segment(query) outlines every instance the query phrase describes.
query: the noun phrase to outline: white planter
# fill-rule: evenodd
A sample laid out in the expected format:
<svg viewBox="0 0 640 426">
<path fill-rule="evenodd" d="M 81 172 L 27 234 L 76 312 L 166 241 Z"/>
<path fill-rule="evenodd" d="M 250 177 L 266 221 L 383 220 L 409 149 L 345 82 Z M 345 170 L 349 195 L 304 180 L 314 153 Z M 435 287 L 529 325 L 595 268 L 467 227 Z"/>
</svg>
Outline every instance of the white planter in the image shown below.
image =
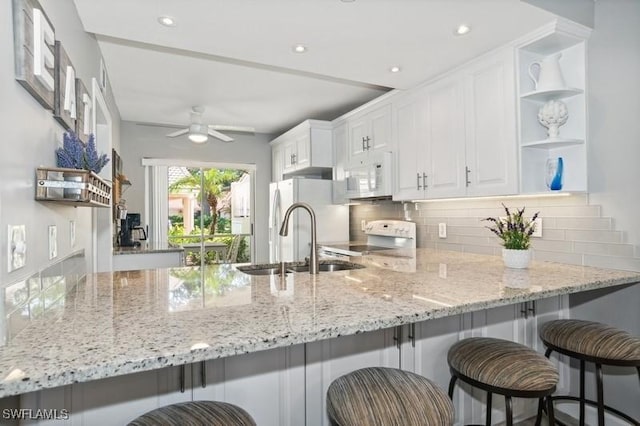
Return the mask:
<svg viewBox="0 0 640 426">
<path fill-rule="evenodd" d="M 530 250 L 522 250 L 506 249 L 502 248 L 502 254 L 503 260 L 506 267 L 518 269 L 523 269 L 528 267 L 530 260 Z"/>
</svg>

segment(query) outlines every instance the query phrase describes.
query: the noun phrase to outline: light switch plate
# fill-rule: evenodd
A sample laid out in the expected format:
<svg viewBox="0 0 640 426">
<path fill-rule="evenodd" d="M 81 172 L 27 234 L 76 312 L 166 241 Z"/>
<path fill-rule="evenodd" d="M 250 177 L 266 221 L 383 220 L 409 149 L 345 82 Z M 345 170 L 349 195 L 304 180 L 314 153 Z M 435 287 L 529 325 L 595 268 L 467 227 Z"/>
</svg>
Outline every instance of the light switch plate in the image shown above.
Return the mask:
<svg viewBox="0 0 640 426">
<path fill-rule="evenodd" d="M 533 237 L 537 237 L 541 238 L 542 236 L 543 229 L 542 218 L 539 217 L 534 221 L 535 225 L 535 229 L 533 233 L 530 235 Z"/>
<path fill-rule="evenodd" d="M 8 265 L 8 272 L 24 267 L 26 262 L 26 225 L 8 225 L 7 253 Z"/>
<path fill-rule="evenodd" d="M 438 226 L 438 234 L 439 238 L 447 238 L 447 228 L 446 223 L 439 223 Z"/>
<path fill-rule="evenodd" d="M 57 255 L 57 228 L 55 225 L 51 225 L 48 229 L 49 229 L 48 237 L 49 249 L 49 260 L 53 259 L 58 256 Z"/>
<path fill-rule="evenodd" d="M 70 247 L 74 248 L 75 244 L 76 234 L 76 229 L 75 222 L 76 221 L 72 220 L 69 223 L 69 235 Z"/>
</svg>

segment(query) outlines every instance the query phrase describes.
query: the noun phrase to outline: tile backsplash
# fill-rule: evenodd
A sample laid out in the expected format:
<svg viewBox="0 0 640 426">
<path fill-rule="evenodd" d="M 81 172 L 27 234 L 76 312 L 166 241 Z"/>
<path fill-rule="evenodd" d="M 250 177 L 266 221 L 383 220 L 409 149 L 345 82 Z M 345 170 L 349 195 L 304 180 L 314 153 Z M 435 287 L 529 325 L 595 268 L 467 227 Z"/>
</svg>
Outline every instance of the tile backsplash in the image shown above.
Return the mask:
<svg viewBox="0 0 640 426">
<path fill-rule="evenodd" d="M 361 221 L 380 219 L 402 219 L 417 222 L 417 246 L 494 255 L 500 255 L 501 249 L 498 238 L 484 227 L 488 224 L 481 219 L 488 217 L 505 216 L 501 203 L 511 208 L 526 207 L 525 216 L 530 216 L 539 211 L 543 224 L 542 238 L 532 238 L 533 259 L 581 265 L 640 271 L 640 252 L 637 247 L 626 242 L 624 230 L 615 229 L 615 218 L 601 216 L 601 206 L 589 204 L 588 195 L 570 195 L 572 196 L 435 201 L 422 203 L 382 201 L 350 206 L 350 239 L 358 242 L 367 238 L 361 230 Z M 438 223 L 447 223 L 447 239 L 438 238 Z"/>
<path fill-rule="evenodd" d="M 0 346 L 5 345 L 29 324 L 31 320 L 48 315 L 54 315 L 64 307 L 66 294 L 76 286 L 86 276 L 84 250 L 80 250 L 72 254 L 23 280 L 9 284 L 0 290 L 0 299 L 4 300 L 1 306 L 2 314 L 0 318 Z"/>
</svg>

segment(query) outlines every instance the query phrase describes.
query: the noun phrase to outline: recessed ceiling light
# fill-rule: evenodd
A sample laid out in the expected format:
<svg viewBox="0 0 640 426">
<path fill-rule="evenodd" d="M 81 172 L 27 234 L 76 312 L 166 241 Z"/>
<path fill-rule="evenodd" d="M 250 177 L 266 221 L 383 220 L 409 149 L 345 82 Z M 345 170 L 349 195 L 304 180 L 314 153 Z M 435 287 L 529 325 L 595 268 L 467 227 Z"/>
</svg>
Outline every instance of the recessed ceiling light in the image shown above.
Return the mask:
<svg viewBox="0 0 640 426">
<path fill-rule="evenodd" d="M 340 0 L 343 2 L 353 2 L 356 0 Z"/>
<path fill-rule="evenodd" d="M 464 35 L 470 32 L 471 31 L 471 27 L 470 26 L 465 24 L 461 24 L 455 29 L 454 34 L 457 35 Z"/>
<path fill-rule="evenodd" d="M 393 66 L 388 70 L 393 73 L 397 73 L 401 71 L 401 68 L 398 66 Z"/>
<path fill-rule="evenodd" d="M 292 47 L 293 52 L 298 53 L 304 53 L 308 50 L 306 46 L 302 44 L 297 44 Z"/>
<path fill-rule="evenodd" d="M 158 21 L 161 25 L 169 27 L 174 27 L 176 24 L 175 19 L 169 16 L 160 16 L 159 18 L 158 16 Z"/>
</svg>

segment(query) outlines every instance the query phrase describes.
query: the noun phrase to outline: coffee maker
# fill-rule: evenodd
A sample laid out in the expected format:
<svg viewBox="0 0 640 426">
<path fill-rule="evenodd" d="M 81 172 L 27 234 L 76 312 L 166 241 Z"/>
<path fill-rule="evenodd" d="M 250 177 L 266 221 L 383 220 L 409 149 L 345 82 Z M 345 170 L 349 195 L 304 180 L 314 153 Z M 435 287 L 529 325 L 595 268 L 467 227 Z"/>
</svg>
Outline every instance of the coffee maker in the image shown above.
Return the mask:
<svg viewBox="0 0 640 426">
<path fill-rule="evenodd" d="M 120 219 L 121 223 L 119 235 L 119 247 L 138 247 L 141 245 L 141 241 L 147 239 L 147 235 L 145 230 L 141 225 L 140 213 L 127 213 L 126 218 L 124 219 Z"/>
</svg>

